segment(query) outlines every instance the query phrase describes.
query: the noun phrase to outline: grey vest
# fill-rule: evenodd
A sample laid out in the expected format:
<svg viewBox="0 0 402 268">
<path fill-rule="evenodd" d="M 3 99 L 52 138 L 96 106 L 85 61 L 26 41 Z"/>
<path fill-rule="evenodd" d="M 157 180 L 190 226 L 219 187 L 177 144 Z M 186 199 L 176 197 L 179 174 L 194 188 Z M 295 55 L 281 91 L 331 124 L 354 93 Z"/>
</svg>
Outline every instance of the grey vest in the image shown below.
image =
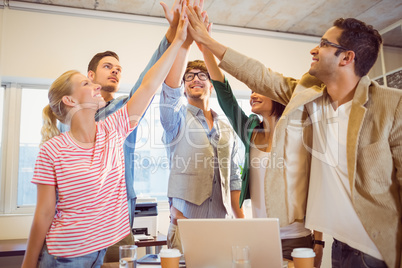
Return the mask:
<svg viewBox="0 0 402 268">
<path fill-rule="evenodd" d="M 199 121 L 191 112 L 187 111 L 185 120 L 186 120 L 185 128 L 181 128 L 176 138 L 171 143 L 177 143 L 176 149 L 171 156 L 170 169 L 171 169 L 168 186 L 168 197 L 173 197 L 182 199 L 197 205 L 201 205 L 205 200 L 211 196 L 214 173 L 214 163 L 213 159 L 214 155 L 214 149 L 208 139 L 206 131 Z M 231 158 L 235 140 L 234 133 L 231 127 L 221 120 L 218 120 L 218 124 L 220 135 L 217 148 L 223 202 L 228 214 L 231 214 L 230 183 Z"/>
</svg>

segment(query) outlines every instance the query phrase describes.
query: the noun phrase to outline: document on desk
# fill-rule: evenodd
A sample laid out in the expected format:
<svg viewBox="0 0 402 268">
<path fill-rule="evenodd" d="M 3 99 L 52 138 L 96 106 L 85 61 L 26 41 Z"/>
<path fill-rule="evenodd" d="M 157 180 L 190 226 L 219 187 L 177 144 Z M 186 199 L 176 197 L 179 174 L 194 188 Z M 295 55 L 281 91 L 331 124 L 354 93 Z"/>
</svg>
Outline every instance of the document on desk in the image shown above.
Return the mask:
<svg viewBox="0 0 402 268">
<path fill-rule="evenodd" d="M 148 240 L 152 240 L 155 238 L 152 236 L 147 235 L 143 234 L 139 234 L 141 235 L 134 235 L 135 242 L 136 241 L 141 241 Z"/>
</svg>

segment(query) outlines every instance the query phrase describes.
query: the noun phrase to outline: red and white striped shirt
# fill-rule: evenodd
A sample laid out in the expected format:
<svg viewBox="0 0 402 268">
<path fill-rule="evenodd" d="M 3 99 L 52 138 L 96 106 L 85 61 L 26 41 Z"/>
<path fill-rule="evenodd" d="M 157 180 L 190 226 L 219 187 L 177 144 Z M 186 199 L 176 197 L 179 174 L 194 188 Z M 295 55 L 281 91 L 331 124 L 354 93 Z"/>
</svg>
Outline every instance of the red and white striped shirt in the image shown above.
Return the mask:
<svg viewBox="0 0 402 268">
<path fill-rule="evenodd" d="M 76 144 L 67 132 L 53 138 L 43 144 L 37 158 L 32 182 L 38 184 L 55 185 L 58 191 L 59 197 L 56 208 L 57 212 L 54 218 L 46 236 L 46 243 L 50 254 L 63 257 L 75 257 L 85 255 L 109 247 L 128 235 L 130 231 L 126 193 L 123 145 L 125 138 L 135 128 L 131 128 L 126 106 L 97 124 L 95 147 L 89 149 L 83 148 Z"/>
</svg>

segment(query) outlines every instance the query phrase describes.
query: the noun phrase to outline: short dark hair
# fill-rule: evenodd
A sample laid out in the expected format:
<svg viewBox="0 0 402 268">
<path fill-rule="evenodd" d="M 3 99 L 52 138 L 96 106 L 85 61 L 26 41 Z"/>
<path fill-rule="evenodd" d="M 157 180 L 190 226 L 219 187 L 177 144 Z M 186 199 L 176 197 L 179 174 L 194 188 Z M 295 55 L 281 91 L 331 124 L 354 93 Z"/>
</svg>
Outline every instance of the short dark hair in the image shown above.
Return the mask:
<svg viewBox="0 0 402 268">
<path fill-rule="evenodd" d="M 208 74 L 208 77 L 210 77 L 205 63 L 203 60 L 196 60 L 192 61 L 189 61 L 186 68 L 185 73 L 185 74 L 194 69 L 198 69 Z M 183 82 L 184 80 L 184 75 L 183 77 Z"/>
<path fill-rule="evenodd" d="M 341 35 L 337 41 L 338 41 L 340 45 L 349 49 L 355 52 L 355 74 L 360 77 L 365 76 L 376 62 L 382 42 L 382 38 L 376 29 L 374 29 L 372 25 L 368 25 L 362 21 L 352 18 L 339 18 L 332 25 L 343 30 Z M 338 49 L 334 55 L 339 55 L 343 50 Z"/>
<path fill-rule="evenodd" d="M 118 56 L 115 52 L 111 51 L 104 51 L 106 52 L 101 52 L 94 55 L 90 62 L 89 61 L 87 72 L 91 71 L 95 72 L 99 63 L 102 58 L 109 56 L 116 58 L 119 62 L 119 58 Z"/>
</svg>

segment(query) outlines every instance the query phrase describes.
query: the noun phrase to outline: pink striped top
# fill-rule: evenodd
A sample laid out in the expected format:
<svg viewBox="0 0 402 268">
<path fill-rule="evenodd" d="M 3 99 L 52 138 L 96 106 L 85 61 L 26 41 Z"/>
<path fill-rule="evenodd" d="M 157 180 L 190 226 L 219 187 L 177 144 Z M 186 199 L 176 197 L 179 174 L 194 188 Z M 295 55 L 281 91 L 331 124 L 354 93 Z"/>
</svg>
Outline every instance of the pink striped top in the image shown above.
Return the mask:
<svg viewBox="0 0 402 268">
<path fill-rule="evenodd" d="M 130 128 L 129 118 L 126 106 L 97 124 L 95 147 L 88 149 L 83 148 L 73 141 L 67 132 L 53 138 L 43 144 L 37 158 L 32 182 L 38 184 L 55 185 L 59 194 L 59 198 L 56 208 L 56 214 L 46 236 L 46 243 L 50 254 L 63 257 L 75 257 L 88 254 L 110 246 L 128 235 L 130 231 L 124 173 L 124 161 L 123 144 L 126 137 L 134 128 Z"/>
</svg>

